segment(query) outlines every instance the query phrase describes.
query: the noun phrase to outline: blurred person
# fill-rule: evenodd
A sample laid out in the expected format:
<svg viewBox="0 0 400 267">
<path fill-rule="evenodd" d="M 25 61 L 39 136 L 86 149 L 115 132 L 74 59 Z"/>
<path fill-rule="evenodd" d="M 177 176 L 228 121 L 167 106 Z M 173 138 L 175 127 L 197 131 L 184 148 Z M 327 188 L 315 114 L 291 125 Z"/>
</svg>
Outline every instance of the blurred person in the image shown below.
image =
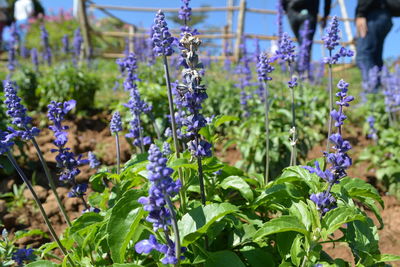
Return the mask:
<svg viewBox="0 0 400 267">
<path fill-rule="evenodd" d="M 298 41 L 300 48 L 304 41 L 310 41 L 310 44 L 306 46 L 308 57 L 304 60 L 308 61 L 304 64 L 309 65 L 311 54 L 312 42 L 316 28 L 318 19 L 318 13 L 320 4 L 320 0 L 281 0 L 283 8 L 286 13 L 291 27 L 294 34 Z M 329 15 L 331 7 L 331 0 L 324 0 L 324 13 L 322 18 L 321 23 L 322 28 L 325 28 L 327 19 Z M 305 29 L 307 33 L 305 34 L 301 34 Z M 308 21 L 308 25 L 306 26 L 306 21 Z M 306 30 L 305 27 L 309 28 Z M 306 40 L 302 39 L 306 38 Z"/>
<path fill-rule="evenodd" d="M 383 65 L 383 60 L 382 58 L 384 41 L 387 35 L 393 26 L 392 21 L 392 16 L 385 0 L 358 0 L 355 12 L 356 21 L 355 21 L 357 32 L 357 37 L 356 50 L 357 48 L 356 62 L 361 71 L 364 82 L 368 81 L 369 72 L 376 66 L 381 69 Z M 379 80 L 377 86 L 379 86 Z"/>
<path fill-rule="evenodd" d="M 16 25 L 20 40 L 20 45 L 24 44 L 29 25 L 29 19 L 35 16 L 35 9 L 34 2 L 31 0 L 17 0 L 14 5 L 14 16 Z"/>
<path fill-rule="evenodd" d="M 2 43 L 2 39 L 3 31 L 4 27 L 8 25 L 11 21 L 10 22 L 11 17 L 9 13 L 10 12 L 8 4 L 6 0 L 0 0 L 0 50 L 1 52 Z"/>
</svg>

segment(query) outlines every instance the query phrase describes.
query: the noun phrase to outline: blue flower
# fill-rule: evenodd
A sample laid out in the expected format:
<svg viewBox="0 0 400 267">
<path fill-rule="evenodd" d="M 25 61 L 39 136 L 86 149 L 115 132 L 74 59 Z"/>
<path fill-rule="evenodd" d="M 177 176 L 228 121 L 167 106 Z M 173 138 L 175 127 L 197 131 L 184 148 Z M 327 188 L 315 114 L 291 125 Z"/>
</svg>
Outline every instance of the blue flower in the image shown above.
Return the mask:
<svg viewBox="0 0 400 267">
<path fill-rule="evenodd" d="M 68 197 L 79 197 L 84 196 L 86 191 L 87 191 L 88 185 L 89 184 L 83 183 L 82 184 L 78 184 L 74 185 L 70 192 L 68 192 Z"/>
<path fill-rule="evenodd" d="M 295 47 L 294 43 L 291 39 L 288 33 L 283 33 L 283 34 L 279 44 L 279 48 L 276 52 L 276 57 L 284 61 L 286 61 L 289 63 L 294 62 L 295 56 L 294 51 L 295 53 Z"/>
<path fill-rule="evenodd" d="M 336 200 L 329 192 L 328 195 L 325 191 L 320 193 L 315 194 L 311 194 L 310 198 L 317 206 L 317 211 L 318 209 L 321 213 L 323 215 L 328 212 L 328 211 L 337 207 L 336 204 Z"/>
<path fill-rule="evenodd" d="M 31 121 L 33 119 L 26 114 L 27 109 L 21 104 L 21 98 L 17 97 L 17 92 L 15 88 L 17 86 L 13 82 L 9 81 L 5 81 L 4 90 L 5 94 L 5 98 L 4 102 L 7 108 L 6 113 L 8 116 L 12 118 L 12 122 L 18 129 L 15 130 L 15 135 L 20 137 L 25 140 L 29 140 L 38 135 L 40 131 L 37 127 L 30 127 Z"/>
<path fill-rule="evenodd" d="M 88 157 L 89 163 L 90 168 L 95 169 L 99 166 L 102 164 L 98 161 L 98 160 L 96 156 L 93 152 L 89 151 L 88 153 Z"/>
<path fill-rule="evenodd" d="M 275 68 L 269 64 L 273 61 L 270 59 L 269 59 L 267 54 L 266 53 L 262 53 L 259 55 L 259 59 L 257 65 L 258 80 L 261 81 L 268 81 L 272 80 L 272 76 L 271 78 L 268 74 L 272 72 Z"/>
<path fill-rule="evenodd" d="M 153 32 L 152 37 L 153 46 L 153 50 L 156 56 L 170 56 L 172 55 L 174 51 L 172 46 L 174 41 L 174 37 L 172 37 L 167 26 L 164 13 L 160 10 L 159 10 L 156 15 L 156 16 L 154 20 L 154 24 L 152 28 Z"/>
<path fill-rule="evenodd" d="M 121 131 L 122 131 L 122 123 L 120 113 L 117 111 L 113 113 L 110 125 L 110 129 L 111 133 L 117 133 Z"/>
<path fill-rule="evenodd" d="M 0 155 L 2 155 L 8 152 L 9 150 L 14 144 L 13 140 L 14 136 L 12 133 L 7 132 L 0 130 Z"/>
<path fill-rule="evenodd" d="M 17 262 L 18 265 L 22 265 L 24 261 L 34 260 L 34 256 L 33 252 L 35 251 L 31 248 L 27 248 L 29 249 L 19 249 L 15 252 L 13 254 L 12 259 Z"/>
<path fill-rule="evenodd" d="M 49 41 L 49 37 L 48 33 L 46 29 L 43 25 L 40 26 L 41 34 L 41 39 L 43 47 L 43 60 L 48 63 L 49 67 L 51 65 L 52 61 L 52 54 Z"/>
</svg>

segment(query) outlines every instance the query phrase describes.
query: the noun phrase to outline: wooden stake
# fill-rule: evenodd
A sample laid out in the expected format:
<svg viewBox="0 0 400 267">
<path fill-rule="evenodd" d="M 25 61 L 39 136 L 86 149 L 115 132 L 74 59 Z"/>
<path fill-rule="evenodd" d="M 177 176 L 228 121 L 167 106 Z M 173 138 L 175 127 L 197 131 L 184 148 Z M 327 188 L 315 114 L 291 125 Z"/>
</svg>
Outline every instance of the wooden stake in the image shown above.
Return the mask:
<svg viewBox="0 0 400 267">
<path fill-rule="evenodd" d="M 85 0 L 78 0 L 78 17 L 81 30 L 83 38 L 83 42 L 85 55 L 87 58 L 90 54 L 90 46 L 91 48 L 90 39 L 89 26 L 87 17 L 86 10 Z"/>
<path fill-rule="evenodd" d="M 238 62 L 240 58 L 240 45 L 242 44 L 245 22 L 246 2 L 246 0 L 241 0 L 240 2 L 238 18 L 238 22 L 236 38 L 235 49 L 234 53 L 235 61 Z"/>
<path fill-rule="evenodd" d="M 135 26 L 133 25 L 129 25 L 128 31 L 129 31 L 128 43 L 129 45 L 129 52 L 132 53 L 133 53 L 135 48 L 134 45 L 135 30 Z"/>
</svg>

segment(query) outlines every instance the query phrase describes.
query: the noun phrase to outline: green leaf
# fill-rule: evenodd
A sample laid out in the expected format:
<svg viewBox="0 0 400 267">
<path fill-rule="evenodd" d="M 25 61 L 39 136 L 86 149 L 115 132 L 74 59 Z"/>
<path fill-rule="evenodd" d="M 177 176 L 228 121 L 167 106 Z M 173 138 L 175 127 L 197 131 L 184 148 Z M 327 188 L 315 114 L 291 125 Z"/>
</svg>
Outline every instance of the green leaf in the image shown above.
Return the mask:
<svg viewBox="0 0 400 267">
<path fill-rule="evenodd" d="M 263 249 L 250 247 L 245 247 L 240 251 L 244 258 L 248 264 L 248 266 L 257 267 L 263 267 L 267 266 L 269 267 L 273 267 L 275 266 L 274 257 L 273 255 Z"/>
<path fill-rule="evenodd" d="M 400 261 L 400 256 L 398 255 L 384 254 L 379 255 L 373 256 L 375 260 L 375 263 L 381 263 L 395 261 Z"/>
<path fill-rule="evenodd" d="M 59 266 L 59 265 L 49 261 L 43 260 L 39 260 L 41 261 L 37 261 L 30 263 L 24 266 L 27 267 L 55 267 Z"/>
<path fill-rule="evenodd" d="M 142 267 L 142 265 L 140 265 L 132 263 L 125 263 L 121 264 L 119 263 L 115 263 L 111 266 L 114 267 Z"/>
<path fill-rule="evenodd" d="M 304 250 L 302 248 L 302 238 L 304 238 L 300 235 L 297 235 L 292 244 L 290 251 L 292 263 L 296 266 L 300 266 L 301 261 L 305 254 Z"/>
<path fill-rule="evenodd" d="M 384 208 L 384 203 L 375 187 L 374 187 L 370 184 L 358 178 L 351 178 L 347 177 L 343 179 L 342 179 L 340 183 L 340 186 L 345 188 L 351 197 L 360 199 L 361 198 L 368 198 L 372 199 L 376 201 Z"/>
<path fill-rule="evenodd" d="M 255 237 L 255 241 L 261 241 L 265 236 L 273 234 L 282 232 L 293 231 L 298 232 L 304 234 L 307 238 L 309 235 L 309 233 L 304 225 L 299 220 L 296 216 L 286 215 L 285 215 L 278 218 L 272 219 L 271 221 L 267 222 L 256 232 Z"/>
<path fill-rule="evenodd" d="M 85 228 L 89 228 L 93 226 L 94 224 L 99 223 L 103 221 L 103 216 L 100 215 L 100 214 L 92 212 L 88 212 L 83 214 L 77 219 L 74 221 L 69 231 L 70 234 L 72 235 L 79 232 L 80 231 L 84 230 Z"/>
<path fill-rule="evenodd" d="M 284 169 L 282 175 L 278 178 L 275 180 L 275 184 L 283 183 L 286 182 L 290 182 L 294 180 L 301 181 L 305 182 L 308 185 L 312 192 L 316 192 L 320 191 L 319 184 L 320 186 L 320 179 L 317 175 L 313 174 L 312 174 L 307 170 L 299 166 L 293 166 Z"/>
<path fill-rule="evenodd" d="M 176 170 L 179 168 L 190 168 L 196 170 L 198 169 L 197 164 L 193 163 L 191 163 L 188 159 L 184 158 L 180 158 L 172 161 L 168 164 L 168 166 Z"/>
<path fill-rule="evenodd" d="M 215 127 L 219 127 L 222 124 L 226 122 L 237 121 L 239 121 L 239 118 L 235 116 L 225 115 L 221 115 L 223 116 L 220 116 L 215 120 L 214 125 Z"/>
<path fill-rule="evenodd" d="M 208 258 L 205 263 L 205 267 L 219 267 L 223 266 L 236 267 L 245 267 L 244 263 L 241 260 L 236 254 L 230 251 L 217 251 L 219 252 L 210 253 Z"/>
<path fill-rule="evenodd" d="M 323 218 L 323 222 L 324 222 L 326 227 L 323 232 L 325 236 L 322 238 L 325 238 L 336 230 L 340 228 L 343 224 L 353 221 L 360 220 L 365 220 L 365 216 L 360 213 L 355 207 L 351 207 L 343 206 L 344 207 L 339 207 L 329 211 L 329 212 L 325 214 Z"/>
<path fill-rule="evenodd" d="M 191 243 L 198 239 L 201 235 L 207 232 L 207 230 L 212 224 L 226 215 L 238 211 L 237 207 L 233 205 L 228 203 L 224 203 L 220 204 L 214 203 L 204 207 L 200 206 L 190 211 L 182 217 L 182 219 L 178 223 L 178 227 L 180 231 L 180 235 L 182 240 L 182 245 L 186 246 Z"/>
<path fill-rule="evenodd" d="M 108 236 L 107 240 L 110 247 L 111 255 L 112 260 L 116 263 L 123 263 L 125 256 L 125 252 L 130 241 L 140 221 L 144 214 L 143 208 L 141 206 L 137 201 L 139 194 L 136 190 L 131 190 L 126 192 L 123 196 L 115 205 L 112 210 L 109 222 L 108 221 L 107 230 Z"/>
<path fill-rule="evenodd" d="M 253 192 L 250 187 L 241 177 L 237 176 L 230 176 L 226 178 L 225 178 L 220 185 L 223 189 L 232 188 L 238 190 L 245 199 L 250 202 L 253 200 Z"/>
</svg>

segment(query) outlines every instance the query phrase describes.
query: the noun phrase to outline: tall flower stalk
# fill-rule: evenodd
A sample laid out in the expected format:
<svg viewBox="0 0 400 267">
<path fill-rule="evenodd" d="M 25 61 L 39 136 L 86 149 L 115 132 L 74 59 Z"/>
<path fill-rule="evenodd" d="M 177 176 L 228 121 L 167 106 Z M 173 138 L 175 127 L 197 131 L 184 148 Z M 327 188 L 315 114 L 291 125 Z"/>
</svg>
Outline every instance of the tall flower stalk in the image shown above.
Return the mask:
<svg viewBox="0 0 400 267">
<path fill-rule="evenodd" d="M 68 256 L 68 253 L 60 241 L 54 229 L 51 224 L 49 219 L 35 191 L 34 190 L 32 185 L 29 180 L 16 161 L 11 152 L 10 149 L 14 144 L 12 140 L 14 137 L 18 136 L 18 132 L 13 131 L 12 133 L 4 132 L 0 130 L 0 155 L 5 154 L 9 160 L 20 176 L 23 181 L 27 186 L 31 193 L 35 202 L 38 206 L 41 214 L 45 222 L 45 223 L 49 230 L 51 235 L 58 246 L 62 252 L 64 256 L 66 256 L 68 261 L 71 266 L 76 266 Z"/>
<path fill-rule="evenodd" d="M 130 53 L 129 56 L 123 59 L 118 59 L 117 63 L 121 68 L 122 70 L 126 72 L 126 77 L 124 83 L 124 87 L 126 91 L 129 91 L 130 95 L 130 100 L 125 105 L 125 107 L 129 108 L 133 118 L 130 122 L 131 127 L 130 132 L 125 136 L 133 139 L 133 144 L 140 149 L 141 153 L 145 153 L 145 145 L 150 144 L 151 140 L 149 136 L 144 136 L 143 129 L 140 116 L 144 113 L 149 113 L 152 107 L 142 100 L 139 91 L 137 87 L 137 81 L 139 81 L 136 71 L 137 71 L 137 62 L 135 53 Z"/>
<path fill-rule="evenodd" d="M 147 166 L 148 174 L 148 178 L 151 184 L 149 191 L 149 196 L 139 198 L 138 202 L 144 205 L 144 209 L 150 213 L 145 220 L 153 224 L 153 230 L 156 231 L 162 230 L 165 234 L 166 244 L 159 243 L 154 235 L 150 235 L 149 240 L 142 240 L 135 245 L 135 249 L 137 253 L 149 253 L 154 249 L 165 255 L 161 260 L 163 264 L 170 264 L 179 265 L 180 260 L 185 258 L 180 254 L 187 248 L 182 248 L 180 244 L 180 238 L 175 211 L 171 200 L 179 191 L 182 185 L 180 180 L 174 181 L 171 177 L 173 170 L 166 166 L 167 160 L 157 146 L 153 144 L 150 146 L 148 159 L 149 163 Z M 174 242 L 170 238 L 170 226 L 172 227 L 174 236 Z"/>
<path fill-rule="evenodd" d="M 167 57 L 172 55 L 174 51 L 172 46 L 173 46 L 174 39 L 171 35 L 168 28 L 164 13 L 160 9 L 156 15 L 152 29 L 152 35 L 153 51 L 156 56 L 161 56 L 163 60 L 164 71 L 167 88 L 168 101 L 169 107 L 169 113 L 171 122 L 172 134 L 174 145 L 176 157 L 180 159 L 180 152 L 178 140 L 177 135 L 177 131 L 174 108 L 173 103 L 173 97 Z M 179 168 L 178 171 L 179 178 L 183 184 L 183 188 L 181 191 L 181 198 L 183 209 L 185 209 L 186 203 L 185 189 L 185 185 L 181 168 Z"/>
<path fill-rule="evenodd" d="M 294 55 L 295 46 L 289 35 L 285 32 L 282 36 L 281 41 L 279 44 L 279 48 L 276 52 L 276 57 L 283 62 L 287 62 L 290 77 L 290 81 L 288 81 L 288 86 L 290 90 L 291 94 L 291 106 L 292 120 L 290 132 L 291 136 L 290 139 L 291 151 L 290 166 L 296 165 L 296 159 L 297 149 L 296 151 L 297 136 L 295 106 L 295 94 L 294 89 L 297 85 L 297 78 L 293 76 L 293 67 L 292 65 L 295 60 L 295 53 Z"/>
<path fill-rule="evenodd" d="M 269 75 L 275 68 L 270 65 L 271 61 L 265 53 L 262 53 L 258 58 L 257 70 L 258 74 L 258 79 L 261 83 L 263 88 L 264 108 L 265 116 L 265 120 L 266 142 L 265 167 L 265 184 L 267 184 L 269 180 L 269 165 L 270 161 L 269 152 L 269 144 L 270 140 L 269 131 L 269 108 L 270 110 L 269 103 L 269 98 L 268 81 L 273 80 Z"/>
<path fill-rule="evenodd" d="M 322 192 L 310 195 L 310 198 L 316 205 L 322 216 L 330 210 L 336 208 L 336 200 L 331 193 L 331 190 L 334 184 L 339 183 L 339 180 L 347 176 L 346 170 L 352 165 L 352 159 L 346 154 L 351 148 L 350 143 L 342 138 L 342 126 L 347 117 L 344 114 L 343 108 L 349 106 L 349 102 L 353 101 L 355 97 L 347 95 L 349 84 L 342 80 L 341 79 L 337 85 L 339 91 L 335 94 L 339 99 L 335 102 L 338 107 L 338 110 L 333 109 L 330 114 L 335 123 L 336 128 L 337 126 L 337 132 L 330 135 L 329 140 L 333 145 L 334 153 L 325 152 L 326 161 L 331 165 L 330 168 L 321 170 L 318 161 L 315 162 L 315 167 L 306 166 L 302 167 L 306 169 L 311 173 L 316 173 L 317 175 L 328 183 L 327 189 Z"/>
<path fill-rule="evenodd" d="M 40 28 L 41 30 L 41 39 L 43 47 L 43 61 L 46 62 L 47 62 L 48 66 L 51 66 L 52 62 L 52 53 L 49 40 L 49 35 L 46 29 L 42 24 Z"/>
<path fill-rule="evenodd" d="M 32 118 L 26 114 L 27 109 L 21 104 L 21 98 L 18 98 L 14 83 L 7 81 L 4 86 L 5 96 L 6 98 L 4 102 L 7 106 L 7 110 L 6 114 L 12 119 L 12 124 L 16 126 L 16 129 L 13 129 L 15 135 L 26 141 L 31 141 L 35 148 L 38 156 L 43 168 L 50 187 L 56 199 L 59 208 L 68 226 L 72 226 L 69 217 L 66 212 L 64 207 L 56 190 L 56 186 L 53 179 L 50 171 L 42 153 L 36 140 L 35 137 L 39 134 L 40 130 L 35 127 L 31 127 Z"/>
<path fill-rule="evenodd" d="M 183 69 L 182 73 L 183 83 L 178 85 L 177 89 L 180 94 L 183 105 L 187 110 L 189 114 L 184 120 L 184 124 L 187 128 L 187 135 L 191 140 L 188 144 L 188 148 L 193 157 L 197 158 L 200 190 L 202 204 L 205 205 L 206 201 L 203 173 L 202 158 L 211 156 L 211 144 L 201 138 L 199 132 L 202 127 L 206 126 L 206 120 L 200 112 L 202 108 L 202 102 L 208 98 L 205 85 L 202 82 L 201 76 L 197 69 L 201 66 L 197 53 L 198 48 L 201 44 L 201 41 L 190 33 L 186 32 L 180 41 L 180 44 L 183 49 L 182 52 L 182 56 L 185 60 L 185 64 L 189 67 Z"/>
<path fill-rule="evenodd" d="M 56 157 L 57 167 L 61 169 L 61 174 L 59 178 L 62 182 L 71 184 L 73 186 L 71 190 L 68 194 L 68 197 L 77 197 L 81 199 L 86 211 L 90 209 L 84 198 L 85 193 L 87 189 L 87 184 L 78 184 L 75 177 L 80 173 L 79 166 L 90 163 L 88 162 L 90 161 L 81 159 L 81 155 L 77 156 L 72 152 L 70 148 L 66 147 L 68 140 L 68 134 L 66 131 L 69 127 L 65 125 L 62 125 L 62 122 L 69 111 L 71 111 L 76 105 L 76 100 L 71 100 L 64 102 L 58 102 L 52 101 L 48 106 L 48 119 L 54 123 L 49 127 L 54 133 L 55 139 L 52 143 L 58 148 L 50 151 L 58 153 Z"/>
<path fill-rule="evenodd" d="M 329 111 L 333 111 L 333 84 L 332 65 L 337 63 L 341 57 L 351 57 L 355 54 L 352 51 L 342 47 L 340 49 L 335 55 L 333 53 L 336 47 L 339 46 L 340 37 L 339 34 L 340 33 L 338 20 L 336 16 L 334 16 L 331 21 L 327 29 L 325 34 L 322 39 L 326 48 L 327 48 L 329 53 L 329 57 L 324 58 L 325 64 L 328 64 L 328 79 L 329 101 Z M 328 125 L 328 136 L 326 148 L 326 151 L 329 152 L 329 147 L 330 141 L 329 137 L 331 136 L 333 124 L 331 115 L 329 116 Z"/>
<path fill-rule="evenodd" d="M 120 114 L 117 110 L 113 115 L 111 120 L 110 127 L 110 132 L 113 134 L 115 134 L 116 150 L 117 164 L 117 174 L 120 174 L 120 151 L 119 132 L 122 131 L 122 123 L 121 119 Z"/>
</svg>

